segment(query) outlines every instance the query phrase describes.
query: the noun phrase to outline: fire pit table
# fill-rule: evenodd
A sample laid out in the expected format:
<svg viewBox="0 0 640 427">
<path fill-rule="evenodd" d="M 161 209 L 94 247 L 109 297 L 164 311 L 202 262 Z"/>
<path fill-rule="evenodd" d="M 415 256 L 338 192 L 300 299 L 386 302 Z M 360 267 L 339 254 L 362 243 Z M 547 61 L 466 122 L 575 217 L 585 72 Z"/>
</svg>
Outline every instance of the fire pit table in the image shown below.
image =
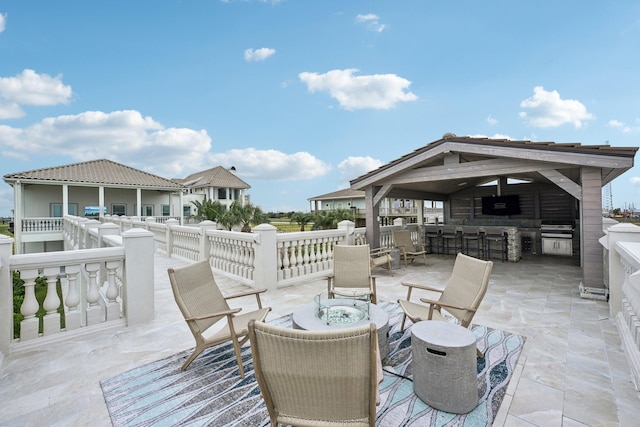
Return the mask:
<svg viewBox="0 0 640 427">
<path fill-rule="evenodd" d="M 312 330 L 327 330 L 359 326 L 363 324 L 375 323 L 377 330 L 381 361 L 387 356 L 389 350 L 388 343 L 389 318 L 386 312 L 379 307 L 366 301 L 348 298 L 332 299 L 322 299 L 319 294 L 312 302 L 298 307 L 292 314 L 293 327 L 297 329 Z"/>
</svg>

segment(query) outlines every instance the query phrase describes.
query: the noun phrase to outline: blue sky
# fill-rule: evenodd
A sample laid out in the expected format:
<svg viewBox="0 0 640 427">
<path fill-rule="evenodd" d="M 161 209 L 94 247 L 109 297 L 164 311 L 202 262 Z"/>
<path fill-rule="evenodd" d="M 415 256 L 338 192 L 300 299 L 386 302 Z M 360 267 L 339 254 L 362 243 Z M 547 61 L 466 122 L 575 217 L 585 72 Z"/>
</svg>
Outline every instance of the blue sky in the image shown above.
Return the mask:
<svg viewBox="0 0 640 427">
<path fill-rule="evenodd" d="M 171 179 L 216 166 L 236 167 L 238 175 L 251 185 L 251 201 L 267 211 L 309 210 L 308 198 L 348 187 L 348 181 L 439 138 L 446 132 L 464 135 L 619 146 L 640 146 L 640 1 L 598 1 L 370 1 L 350 0 L 137 1 L 0 1 L 0 175 L 102 158 L 106 158 Z M 613 206 L 640 206 L 640 170 L 636 166 L 612 183 Z M 0 216 L 9 215 L 13 202 L 11 186 L 0 184 Z"/>
</svg>

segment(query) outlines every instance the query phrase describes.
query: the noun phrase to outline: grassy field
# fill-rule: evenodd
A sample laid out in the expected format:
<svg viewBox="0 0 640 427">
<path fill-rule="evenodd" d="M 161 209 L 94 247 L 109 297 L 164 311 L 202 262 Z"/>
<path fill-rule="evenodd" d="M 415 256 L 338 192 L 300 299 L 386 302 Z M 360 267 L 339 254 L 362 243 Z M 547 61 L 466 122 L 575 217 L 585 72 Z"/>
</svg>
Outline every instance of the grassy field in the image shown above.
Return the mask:
<svg viewBox="0 0 640 427">
<path fill-rule="evenodd" d="M 6 235 L 10 237 L 13 237 L 13 234 L 8 231 L 9 224 L 0 224 L 0 234 L 2 234 Z"/>
</svg>

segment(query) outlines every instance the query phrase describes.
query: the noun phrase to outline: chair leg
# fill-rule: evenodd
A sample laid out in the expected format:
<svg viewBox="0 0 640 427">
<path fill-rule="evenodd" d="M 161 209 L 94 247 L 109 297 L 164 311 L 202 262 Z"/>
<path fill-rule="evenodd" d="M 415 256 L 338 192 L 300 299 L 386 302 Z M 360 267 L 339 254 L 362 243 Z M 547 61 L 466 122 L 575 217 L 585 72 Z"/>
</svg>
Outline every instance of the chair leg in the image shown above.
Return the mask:
<svg viewBox="0 0 640 427">
<path fill-rule="evenodd" d="M 184 363 L 181 368 L 184 372 L 188 367 L 192 362 L 204 349 L 205 348 L 202 348 L 196 347 L 193 352 L 187 359 Z"/>
<path fill-rule="evenodd" d="M 405 322 L 407 317 L 405 313 L 403 316 L 403 318 L 401 324 L 401 332 L 404 331 Z"/>
<path fill-rule="evenodd" d="M 240 345 L 236 340 L 233 340 L 233 344 L 237 362 L 239 369 L 241 378 L 244 378 L 245 375 L 242 361 Z"/>
</svg>

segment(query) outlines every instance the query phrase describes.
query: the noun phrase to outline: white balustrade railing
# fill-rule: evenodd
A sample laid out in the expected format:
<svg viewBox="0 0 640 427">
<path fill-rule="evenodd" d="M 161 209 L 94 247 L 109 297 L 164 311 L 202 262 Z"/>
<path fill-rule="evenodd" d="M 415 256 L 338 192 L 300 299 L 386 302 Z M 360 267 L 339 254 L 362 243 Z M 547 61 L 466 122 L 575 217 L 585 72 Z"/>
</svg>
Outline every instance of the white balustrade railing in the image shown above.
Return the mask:
<svg viewBox="0 0 640 427">
<path fill-rule="evenodd" d="M 212 268 L 216 271 L 226 276 L 235 278 L 239 281 L 254 286 L 255 256 L 256 246 L 255 235 L 252 233 L 248 233 L 220 230 L 207 230 L 205 238 L 209 250 L 208 255 Z"/>
<path fill-rule="evenodd" d="M 172 247 L 171 254 L 176 255 L 182 258 L 192 261 L 197 261 L 201 259 L 200 252 L 200 243 L 203 238 L 203 234 L 201 228 L 185 226 L 174 225 L 170 227 L 172 235 Z"/>
<path fill-rule="evenodd" d="M 300 278 L 310 279 L 325 275 L 329 275 L 332 267 L 333 253 L 333 246 L 346 241 L 347 237 L 343 230 L 327 230 L 312 232 L 281 233 L 277 235 L 277 281 L 281 286 Z"/>
<path fill-rule="evenodd" d="M 77 221 L 73 218 L 67 218 L 68 223 L 64 225 L 64 235 L 79 243 L 81 234 L 96 236 L 99 240 L 101 247 L 32 254 L 13 254 L 13 239 L 0 235 L 0 295 L 10 296 L 13 292 L 13 274 L 17 274 L 24 283 L 24 298 L 20 306 L 20 312 L 24 317 L 19 324 L 19 333 L 14 334 L 13 307 L 13 298 L 0 297 L 0 356 L 13 350 L 27 349 L 78 336 L 94 330 L 146 322 L 153 318 L 154 304 L 154 294 L 153 263 L 153 235 L 146 230 L 133 230 L 121 235 L 112 234 L 114 225 L 106 225 L 103 229 L 85 228 L 88 221 Z M 44 283 L 44 298 L 41 304 L 36 297 L 37 281 Z M 127 283 L 134 283 L 133 287 L 127 289 Z M 41 309 L 45 312 L 42 316 L 37 315 Z M 73 231 L 74 226 L 82 229 Z"/>
<path fill-rule="evenodd" d="M 26 218 L 21 221 L 22 227 L 21 232 L 58 232 L 62 231 L 63 227 L 63 218 L 53 217 L 44 217 L 40 218 Z"/>
<path fill-rule="evenodd" d="M 607 292 L 611 317 L 615 317 L 615 322 L 620 336 L 623 348 L 631 369 L 633 380 L 638 391 L 640 391 L 640 227 L 630 224 L 618 224 L 608 228 L 604 237 L 599 239 L 605 250 L 606 264 L 609 270 L 605 272 L 608 280 L 602 280 L 609 285 Z"/>
</svg>

